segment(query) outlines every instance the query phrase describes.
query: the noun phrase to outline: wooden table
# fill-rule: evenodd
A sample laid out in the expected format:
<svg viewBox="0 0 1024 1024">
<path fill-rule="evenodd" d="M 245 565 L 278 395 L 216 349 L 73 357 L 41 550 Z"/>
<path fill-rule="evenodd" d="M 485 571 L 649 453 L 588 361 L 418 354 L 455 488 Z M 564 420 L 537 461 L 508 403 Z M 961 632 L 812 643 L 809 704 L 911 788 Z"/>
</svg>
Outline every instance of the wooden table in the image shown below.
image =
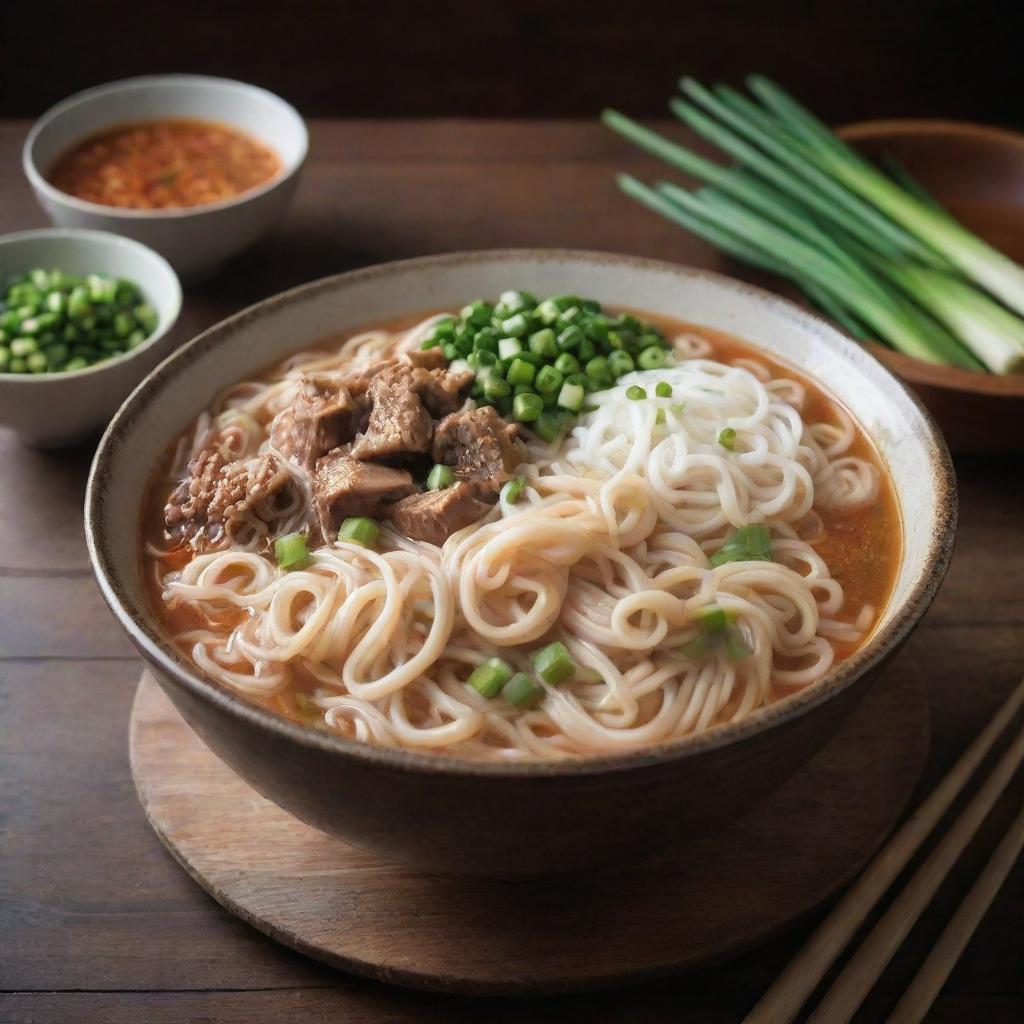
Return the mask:
<svg viewBox="0 0 1024 1024">
<path fill-rule="evenodd" d="M 126 724 L 140 662 L 101 602 L 88 566 L 81 520 L 84 484 L 92 452 L 87 448 L 49 454 L 28 450 L 0 429 L 0 761 L 0 1021 L 128 1022 L 297 1020 L 394 1021 L 737 1021 L 807 936 L 806 926 L 723 967 L 656 985 L 547 1001 L 464 1000 L 407 992 L 341 975 L 279 947 L 217 906 L 179 869 L 148 828 L 128 774 Z M 304 280 L 373 262 L 446 250 L 500 246 L 569 246 L 630 252 L 716 267 L 721 263 L 708 248 L 623 200 L 611 181 L 617 167 L 653 178 L 661 171 L 592 124 L 572 122 L 321 122 L 312 123 L 312 152 L 294 210 L 276 234 L 214 281 L 187 290 L 181 340 L 245 305 Z M 933 728 L 932 754 L 919 793 L 934 784 L 1024 671 L 1024 461 L 958 460 L 962 506 L 958 551 L 941 595 L 905 651 L 929 684 Z M 1018 865 L 956 969 L 929 1019 L 940 1022 L 1024 1020 L 1020 940 L 1024 927 L 1024 870 Z M 858 1019 L 882 1021 L 1007 825 L 1024 792 L 1018 779 L 894 962 Z M 27 123 L 0 123 L 0 231 L 41 226 L 42 219 L 20 174 L 20 149 Z"/>
</svg>

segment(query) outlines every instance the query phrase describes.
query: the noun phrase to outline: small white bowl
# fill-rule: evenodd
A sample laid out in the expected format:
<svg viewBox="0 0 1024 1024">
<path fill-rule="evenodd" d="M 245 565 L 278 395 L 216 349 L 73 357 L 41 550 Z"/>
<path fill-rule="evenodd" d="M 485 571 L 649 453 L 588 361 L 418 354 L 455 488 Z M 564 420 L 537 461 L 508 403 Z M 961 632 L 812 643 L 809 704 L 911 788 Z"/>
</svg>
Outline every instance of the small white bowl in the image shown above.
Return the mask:
<svg viewBox="0 0 1024 1024">
<path fill-rule="evenodd" d="M 174 342 L 169 333 L 181 312 L 182 290 L 173 269 L 163 257 L 138 242 L 105 232 L 55 228 L 0 235 L 0 279 L 10 273 L 21 273 L 37 267 L 62 270 L 75 275 L 103 273 L 133 281 L 159 316 L 155 331 L 133 351 L 78 371 L 36 374 L 0 373 L 0 423 L 14 430 L 25 443 L 38 447 L 60 447 L 80 441 L 104 427 L 133 387 L 170 352 Z"/>
<path fill-rule="evenodd" d="M 48 110 L 31 129 L 23 149 L 23 169 L 41 206 L 54 223 L 67 227 L 81 227 L 115 232 L 149 245 L 165 256 L 183 278 L 192 280 L 212 274 L 220 264 L 256 242 L 281 218 L 295 189 L 308 147 L 308 134 L 302 118 L 290 104 L 262 88 L 222 78 L 192 75 L 141 76 L 103 85 L 72 96 Z M 275 151 L 282 163 L 281 171 L 266 183 L 229 200 L 192 207 L 152 210 L 134 210 L 84 201 L 59 190 L 46 178 L 57 159 L 77 142 L 104 129 L 121 124 L 171 117 L 221 122 L 252 135 Z"/>
</svg>

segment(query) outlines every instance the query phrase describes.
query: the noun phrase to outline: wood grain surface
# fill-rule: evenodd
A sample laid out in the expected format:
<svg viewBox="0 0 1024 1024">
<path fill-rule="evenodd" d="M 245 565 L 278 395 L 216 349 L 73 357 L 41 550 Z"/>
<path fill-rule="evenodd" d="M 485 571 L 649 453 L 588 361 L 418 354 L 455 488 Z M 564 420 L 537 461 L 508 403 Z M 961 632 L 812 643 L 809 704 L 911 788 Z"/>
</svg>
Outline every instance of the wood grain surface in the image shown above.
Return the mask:
<svg viewBox="0 0 1024 1024">
<path fill-rule="evenodd" d="M 479 994 L 511 994 L 583 991 L 703 966 L 759 944 L 819 907 L 864 865 L 900 818 L 922 768 L 928 749 L 928 714 L 922 682 L 913 664 L 905 661 L 873 689 L 830 745 L 783 787 L 734 826 L 628 864 L 566 876 L 511 880 L 444 878 L 385 863 L 298 821 L 259 795 L 202 744 L 148 673 L 144 673 L 133 705 L 130 733 L 131 769 L 147 817 L 167 847 L 195 879 L 223 905 L 278 941 L 327 963 L 371 978 L 420 989 Z"/>
<path fill-rule="evenodd" d="M 90 449 L 45 454 L 28 450 L 0 430 L 0 642 L 7 656 L 0 664 L 0 1022 L 237 1022 L 258 1020 L 434 1022 L 735 1022 L 754 1003 L 809 932 L 807 923 L 724 965 L 675 979 L 588 996 L 474 1000 L 406 992 L 338 972 L 283 948 L 220 908 L 182 871 L 149 828 L 130 779 L 126 728 L 140 665 L 92 586 L 82 532 L 81 505 Z M 214 280 L 188 291 L 179 331 L 182 340 L 238 308 L 295 283 L 378 260 L 461 248 L 506 245 L 565 245 L 622 251 L 721 268 L 710 249 L 620 199 L 611 180 L 618 167 L 653 178 L 659 170 L 589 123 L 313 121 L 311 158 L 294 210 L 276 233 Z M 1024 673 L 1024 459 L 958 458 L 962 524 L 951 571 L 933 608 L 899 657 L 915 666 L 927 686 L 932 726 L 932 749 L 917 794 L 935 783 Z M 1024 988 L 1018 939 L 1024 928 L 1024 868 L 1018 865 L 953 972 L 929 1019 L 935 1022 L 1014 1022 L 1024 1019 Z M 886 1017 L 1015 814 L 1024 793 L 1018 778 L 912 933 L 857 1019 L 870 1024 Z M 28 123 L 0 121 L 0 231 L 43 225 L 21 175 L 18 156 Z"/>
</svg>

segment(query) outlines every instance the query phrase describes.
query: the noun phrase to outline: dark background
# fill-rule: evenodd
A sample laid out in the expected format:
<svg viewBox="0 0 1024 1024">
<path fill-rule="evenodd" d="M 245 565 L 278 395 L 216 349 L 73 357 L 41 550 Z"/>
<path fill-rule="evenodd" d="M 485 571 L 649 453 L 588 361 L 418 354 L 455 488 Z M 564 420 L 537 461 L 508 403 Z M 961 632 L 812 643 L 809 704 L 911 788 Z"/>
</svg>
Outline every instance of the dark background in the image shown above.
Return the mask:
<svg viewBox="0 0 1024 1024">
<path fill-rule="evenodd" d="M 812 3 L 783 0 L 678 0 L 522 0 L 518 2 L 359 0 L 230 0 L 218 3 L 189 0 L 0 0 L 0 116 L 31 117 L 78 89 L 135 74 L 176 71 L 213 73 L 258 83 L 286 97 L 308 116 L 373 117 L 433 116 L 542 117 L 592 116 L 605 104 L 638 115 L 662 114 L 677 76 L 685 71 L 703 80 L 737 80 L 755 69 L 775 77 L 831 121 L 846 121 L 881 116 L 935 116 L 1020 125 L 1024 122 L 1023 3 L 1019 0 L 822 0 Z"/>
</svg>

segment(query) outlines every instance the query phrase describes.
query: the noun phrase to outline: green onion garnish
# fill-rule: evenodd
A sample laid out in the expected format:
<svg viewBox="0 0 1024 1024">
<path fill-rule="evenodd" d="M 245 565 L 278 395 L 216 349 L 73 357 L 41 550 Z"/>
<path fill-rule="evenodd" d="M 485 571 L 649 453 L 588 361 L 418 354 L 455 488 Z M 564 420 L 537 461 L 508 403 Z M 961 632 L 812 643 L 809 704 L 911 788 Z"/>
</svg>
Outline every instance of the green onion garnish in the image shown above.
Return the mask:
<svg viewBox="0 0 1024 1024">
<path fill-rule="evenodd" d="M 377 522 L 367 517 L 350 517 L 345 519 L 341 525 L 338 536 L 339 541 L 345 541 L 361 545 L 365 547 L 373 547 L 380 533 L 380 528 Z"/>
<path fill-rule="evenodd" d="M 534 668 L 538 675 L 546 682 L 552 685 L 556 685 L 572 677 L 576 671 L 576 666 L 567 648 L 563 643 L 556 641 L 533 653 L 531 657 Z"/>
<path fill-rule="evenodd" d="M 473 671 L 467 680 L 468 684 L 486 698 L 491 699 L 497 696 L 513 674 L 510 666 L 500 658 L 493 657 L 486 660 Z"/>
<path fill-rule="evenodd" d="M 306 538 L 303 533 L 297 532 L 280 537 L 275 540 L 275 554 L 278 565 L 283 569 L 287 571 L 302 569 L 308 566 L 312 560 L 307 544 Z"/>
<path fill-rule="evenodd" d="M 537 420 L 543 411 L 543 399 L 537 394 L 530 392 L 526 392 L 515 395 L 512 406 L 512 414 L 514 419 L 523 422 L 531 422 Z"/>
<path fill-rule="evenodd" d="M 720 445 L 728 450 L 733 450 L 736 438 L 736 430 L 730 427 L 722 427 L 718 433 L 717 440 Z"/>
<path fill-rule="evenodd" d="M 655 395 L 660 398 L 671 398 L 673 394 L 673 389 L 671 384 L 666 381 L 659 381 L 655 386 Z"/>
<path fill-rule="evenodd" d="M 525 673 L 517 672 L 503 686 L 501 693 L 505 700 L 511 705 L 519 709 L 526 709 L 537 703 L 544 695 L 544 689 L 533 678 Z"/>
<path fill-rule="evenodd" d="M 634 400 L 642 400 L 647 398 L 647 392 L 642 386 L 636 385 L 631 385 L 626 390 L 625 394 L 627 399 Z"/>
<path fill-rule="evenodd" d="M 519 501 L 526 484 L 526 478 L 520 475 L 513 478 L 506 483 L 502 491 L 502 496 L 503 500 L 510 504 L 514 504 Z"/>
<path fill-rule="evenodd" d="M 431 491 L 444 489 L 453 485 L 456 480 L 455 474 L 451 467 L 441 464 L 435 464 L 426 478 L 426 489 Z"/>
<path fill-rule="evenodd" d="M 711 565 L 715 567 L 731 562 L 742 561 L 772 561 L 771 533 L 764 524 L 754 524 L 739 528 L 728 538 L 720 549 L 710 559 Z"/>
</svg>

